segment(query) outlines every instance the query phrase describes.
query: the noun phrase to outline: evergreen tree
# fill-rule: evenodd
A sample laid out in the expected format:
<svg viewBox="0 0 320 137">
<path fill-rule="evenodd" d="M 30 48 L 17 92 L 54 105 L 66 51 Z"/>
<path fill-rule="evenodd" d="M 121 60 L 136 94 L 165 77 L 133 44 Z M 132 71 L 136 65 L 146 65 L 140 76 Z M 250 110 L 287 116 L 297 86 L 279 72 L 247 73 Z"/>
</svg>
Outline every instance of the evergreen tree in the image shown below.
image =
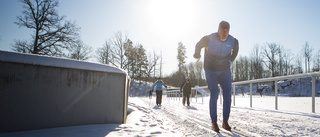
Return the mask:
<svg viewBox="0 0 320 137">
<path fill-rule="evenodd" d="M 136 59 L 137 63 L 136 65 L 138 74 L 137 72 L 137 79 L 141 81 L 142 80 L 147 77 L 148 63 L 147 54 L 146 56 L 146 51 L 142 45 L 140 43 L 137 47 L 137 54 Z"/>
<path fill-rule="evenodd" d="M 130 77 L 134 79 L 135 78 L 136 70 L 136 64 L 137 60 L 136 59 L 137 54 L 137 50 L 133 45 L 133 43 L 129 38 L 125 44 L 125 55 L 127 59 L 127 63 L 125 63 L 129 66 L 127 68 L 126 66 L 129 76 L 130 74 Z"/>
<path fill-rule="evenodd" d="M 186 49 L 182 42 L 179 42 L 178 45 L 179 45 L 178 48 L 178 53 L 177 57 L 178 61 L 179 74 L 181 75 L 181 80 L 185 79 L 184 78 L 184 75 L 181 74 L 183 74 L 182 72 L 185 62 L 186 64 L 185 59 L 187 58 L 186 55 Z"/>
</svg>

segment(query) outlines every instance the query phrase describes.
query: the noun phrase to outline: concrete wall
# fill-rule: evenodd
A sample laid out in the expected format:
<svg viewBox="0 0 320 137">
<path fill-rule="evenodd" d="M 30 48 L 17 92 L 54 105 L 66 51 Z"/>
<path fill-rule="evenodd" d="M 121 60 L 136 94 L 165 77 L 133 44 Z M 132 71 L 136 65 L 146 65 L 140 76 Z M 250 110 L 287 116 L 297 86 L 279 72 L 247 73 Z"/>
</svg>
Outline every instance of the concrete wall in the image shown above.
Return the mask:
<svg viewBox="0 0 320 137">
<path fill-rule="evenodd" d="M 128 78 L 126 73 L 117 72 L 99 71 L 82 69 L 76 66 L 68 68 L 64 68 L 57 65 L 46 66 L 36 62 L 31 63 L 23 61 L 19 61 L 19 58 L 23 58 L 32 56 L 32 58 L 42 58 L 41 61 L 50 61 L 58 59 L 61 64 L 75 61 L 58 58 L 54 58 L 39 56 L 21 54 L 0 51 L 0 132 L 6 132 L 47 128 L 91 124 L 118 123 L 125 123 L 127 113 L 128 85 Z M 93 65 L 89 63 L 76 61 L 79 66 L 88 65 L 93 67 L 98 64 Z M 12 57 L 11 54 L 14 54 L 15 61 L 6 61 L 6 57 Z M 107 70 L 110 66 L 105 67 Z M 7 56 L 3 56 L 5 52 Z"/>
</svg>

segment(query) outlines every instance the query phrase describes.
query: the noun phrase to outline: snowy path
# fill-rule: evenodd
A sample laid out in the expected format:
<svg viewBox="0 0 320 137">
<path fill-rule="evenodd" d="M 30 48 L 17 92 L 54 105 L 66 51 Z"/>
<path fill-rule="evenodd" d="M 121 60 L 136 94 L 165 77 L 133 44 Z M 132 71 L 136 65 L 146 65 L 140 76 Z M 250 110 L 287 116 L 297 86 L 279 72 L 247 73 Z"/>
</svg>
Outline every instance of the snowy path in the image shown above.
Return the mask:
<svg viewBox="0 0 320 137">
<path fill-rule="evenodd" d="M 221 136 L 227 135 L 225 136 L 254 136 L 251 134 L 247 134 L 243 133 L 238 130 L 231 132 L 232 133 L 225 131 L 221 131 L 221 134 L 217 134 L 210 129 L 211 125 L 209 121 L 210 121 L 210 119 L 208 113 L 204 107 L 204 105 L 198 105 L 198 107 L 191 106 L 189 107 L 176 104 L 174 103 L 179 103 L 174 101 L 168 102 L 164 101 L 161 107 L 162 108 L 158 108 L 152 101 L 151 103 L 149 99 L 143 98 L 139 98 L 145 102 L 143 103 L 148 103 L 148 107 L 154 109 L 154 114 L 162 116 L 175 123 L 175 125 L 179 125 L 179 129 L 183 134 L 183 136 L 210 136 L 214 135 Z M 128 104 L 132 106 L 139 108 L 145 108 L 143 107 L 133 103 Z"/>
<path fill-rule="evenodd" d="M 171 125 L 167 125 L 163 127 L 171 127 L 172 132 L 183 133 L 183 136 L 320 136 L 320 114 L 305 113 L 284 111 L 279 111 L 242 107 L 232 107 L 229 123 L 233 128 L 231 133 L 226 132 L 222 132 L 222 134 L 216 134 L 210 130 L 210 120 L 207 101 L 203 104 L 193 102 L 190 107 L 184 107 L 180 101 L 166 99 L 164 97 L 161 109 L 155 106 L 155 99 L 150 100 L 147 98 L 130 98 L 129 102 L 130 102 L 129 106 L 148 111 L 153 117 L 161 117 L 167 121 L 170 121 Z M 218 104 L 218 123 L 222 123 L 222 107 Z M 176 126 L 176 125 L 178 125 L 178 130 Z"/>
<path fill-rule="evenodd" d="M 183 106 L 180 100 L 170 100 L 164 96 L 161 109 L 155 105 L 155 98 L 150 99 L 143 97 L 130 97 L 128 106 L 129 108 L 129 113 L 126 124 L 105 124 L 87 125 L 36 130 L 8 133 L 0 133 L 0 137 L 44 137 L 42 136 L 51 137 L 105 137 L 103 136 L 112 137 L 124 136 L 133 137 L 166 136 L 166 137 L 203 136 L 205 137 L 210 136 L 265 136 L 320 136 L 320 114 L 285 111 L 280 111 L 261 109 L 256 108 L 236 107 L 231 107 L 231 113 L 229 122 L 232 127 L 232 132 L 222 131 L 220 135 L 210 130 L 210 123 L 208 98 L 205 98 L 204 104 L 192 102 L 190 107 Z M 222 121 L 222 107 L 218 104 L 218 121 L 220 128 Z"/>
</svg>

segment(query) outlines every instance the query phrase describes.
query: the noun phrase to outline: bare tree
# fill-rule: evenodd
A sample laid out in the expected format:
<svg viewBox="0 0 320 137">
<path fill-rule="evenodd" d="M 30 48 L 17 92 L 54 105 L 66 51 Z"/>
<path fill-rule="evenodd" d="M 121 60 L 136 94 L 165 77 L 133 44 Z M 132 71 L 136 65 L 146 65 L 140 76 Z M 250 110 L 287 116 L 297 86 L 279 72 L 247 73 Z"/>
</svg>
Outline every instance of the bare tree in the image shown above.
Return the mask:
<svg viewBox="0 0 320 137">
<path fill-rule="evenodd" d="M 111 46 L 109 41 L 106 41 L 103 47 L 97 49 L 96 54 L 97 52 L 97 56 L 96 57 L 100 63 L 106 64 L 110 64 L 109 63 L 111 59 L 111 53 L 110 49 L 111 51 Z"/>
<path fill-rule="evenodd" d="M 306 73 L 310 72 L 310 66 L 312 54 L 312 51 L 313 49 L 308 43 L 307 41 L 304 46 L 303 44 L 303 48 L 302 50 L 305 60 L 305 72 L 308 72 Z"/>
<path fill-rule="evenodd" d="M 81 40 L 79 40 L 75 42 L 74 45 L 72 45 L 70 49 L 69 48 L 71 54 L 69 56 L 70 58 L 80 60 L 86 60 L 90 58 L 90 55 L 89 55 L 92 51 L 92 47 L 89 46 L 84 44 Z"/>
<path fill-rule="evenodd" d="M 262 78 L 263 76 L 263 67 L 262 63 L 263 61 L 260 49 L 260 47 L 257 43 L 253 48 L 253 50 L 251 52 L 251 56 L 250 63 L 251 61 L 250 65 L 251 63 L 250 72 L 250 79 L 255 79 Z"/>
<path fill-rule="evenodd" d="M 296 61 L 295 65 L 296 63 L 295 72 L 296 73 L 303 73 L 302 67 L 302 63 L 301 56 L 298 54 L 296 57 L 295 63 Z"/>
<path fill-rule="evenodd" d="M 278 49 L 278 44 L 274 43 L 266 43 L 266 46 L 263 47 L 263 53 L 262 53 L 266 58 L 266 60 L 264 60 L 265 65 L 266 65 L 269 70 L 270 72 L 271 70 L 271 76 L 274 77 L 275 77 L 277 72 L 276 73 L 276 68 L 277 60 L 276 56 L 278 53 L 279 47 Z"/>
<path fill-rule="evenodd" d="M 204 78 L 203 80 L 204 76 L 204 75 L 203 71 L 204 73 L 203 62 L 201 61 L 199 61 L 195 63 L 195 72 L 197 81 L 197 85 L 201 86 L 199 85 L 205 85 Z"/>
<path fill-rule="evenodd" d="M 145 81 L 149 81 L 150 76 L 153 72 L 154 76 L 153 76 L 155 79 L 156 67 L 157 63 L 159 59 L 159 56 L 156 55 L 155 51 L 153 51 L 153 54 L 149 54 L 148 59 L 148 65 L 147 76 L 147 80 Z"/>
<path fill-rule="evenodd" d="M 320 67 L 320 51 L 319 49 L 316 55 L 315 56 L 314 61 L 313 65 L 314 63 L 313 67 L 313 71 L 319 71 Z"/>
<path fill-rule="evenodd" d="M 160 63 L 158 63 L 158 62 L 160 58 L 160 56 L 156 54 L 155 50 L 153 50 L 153 61 L 151 61 L 155 63 L 153 74 L 154 74 L 153 77 L 154 79 L 151 81 L 155 81 L 156 76 L 156 72 L 160 70 L 158 68 L 157 70 L 157 65 L 158 67 Z"/>
<path fill-rule="evenodd" d="M 283 54 L 284 68 L 284 75 L 287 75 L 294 74 L 293 67 L 293 65 L 291 63 L 293 59 L 291 55 L 292 55 L 291 50 L 286 50 L 282 53 L 285 53 Z"/>
<path fill-rule="evenodd" d="M 236 74 L 236 79 L 234 80 L 238 81 L 247 80 L 249 79 L 249 61 L 247 57 L 245 56 L 240 56 L 236 61 L 236 71 L 235 76 Z"/>
<path fill-rule="evenodd" d="M 25 27 L 33 30 L 34 34 L 32 34 L 33 42 L 29 44 L 23 41 L 17 41 L 15 45 L 13 46 L 13 50 L 26 52 L 36 54 L 48 55 L 53 56 L 64 56 L 63 50 L 68 49 L 68 45 L 74 42 L 78 37 L 78 32 L 79 28 L 75 24 L 68 21 L 63 22 L 65 17 L 64 16 L 60 17 L 57 12 L 55 8 L 58 7 L 58 1 L 52 0 L 34 0 L 32 3 L 31 0 L 20 0 L 23 4 L 23 8 L 25 9 L 22 13 L 22 15 L 17 17 L 18 21 L 14 23 L 21 27 Z"/>
<path fill-rule="evenodd" d="M 126 58 L 125 53 L 126 44 L 128 44 L 128 36 L 126 35 L 123 36 L 122 32 L 116 32 L 113 37 L 112 37 L 110 41 L 111 43 L 111 50 L 112 60 L 109 62 L 113 65 L 123 69 L 127 69 L 128 65 L 129 65 Z"/>
<path fill-rule="evenodd" d="M 187 64 L 185 68 L 187 69 L 187 74 L 186 74 L 190 81 L 193 87 L 197 82 L 198 82 L 196 76 L 196 72 L 197 74 L 196 69 L 196 64 L 192 62 L 188 64 L 188 66 Z"/>
<path fill-rule="evenodd" d="M 31 48 L 32 50 L 32 44 L 28 44 L 28 41 L 24 40 L 15 40 L 15 45 L 12 46 L 12 50 L 15 51 L 25 53 L 32 53 Z"/>
<path fill-rule="evenodd" d="M 282 76 L 283 76 L 283 57 L 284 49 L 282 45 L 278 45 L 278 62 L 279 60 L 277 67 L 278 65 L 277 69 L 279 74 L 277 75 Z"/>
<path fill-rule="evenodd" d="M 162 52 L 161 50 L 160 57 L 160 70 L 159 68 L 160 72 L 159 76 L 162 77 L 162 67 L 163 63 L 162 58 Z"/>
</svg>

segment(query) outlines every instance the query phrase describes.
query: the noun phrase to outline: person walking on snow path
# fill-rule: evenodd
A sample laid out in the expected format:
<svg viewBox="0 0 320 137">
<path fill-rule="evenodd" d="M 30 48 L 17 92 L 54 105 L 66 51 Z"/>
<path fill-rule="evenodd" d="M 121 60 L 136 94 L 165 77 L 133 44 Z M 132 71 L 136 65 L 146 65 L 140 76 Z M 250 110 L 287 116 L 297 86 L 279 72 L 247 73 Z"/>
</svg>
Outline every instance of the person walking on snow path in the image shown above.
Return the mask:
<svg viewBox="0 0 320 137">
<path fill-rule="evenodd" d="M 184 91 L 183 92 L 183 106 L 185 106 L 185 103 L 187 99 L 187 105 L 190 106 L 190 102 L 189 100 L 191 92 L 191 84 L 189 80 L 190 79 L 186 79 L 186 81 L 182 84 L 180 88 L 180 92 Z"/>
<path fill-rule="evenodd" d="M 162 100 L 162 86 L 166 87 L 167 89 L 167 87 L 161 79 L 162 78 L 158 78 L 158 79 L 152 87 L 152 89 L 153 91 L 156 86 L 156 102 L 157 106 L 161 106 Z"/>
<path fill-rule="evenodd" d="M 223 91 L 223 119 L 222 128 L 228 130 L 232 130 L 228 123 L 230 113 L 231 101 L 231 88 L 232 82 L 231 78 L 230 63 L 234 61 L 238 53 L 239 47 L 239 43 L 237 39 L 230 35 L 229 36 L 230 24 L 225 21 L 221 21 L 218 28 L 218 32 L 205 36 L 196 44 L 195 49 L 194 58 L 199 60 L 201 57 L 200 53 L 202 48 L 205 48 L 204 61 L 204 66 L 207 84 L 210 91 L 210 101 L 209 105 L 210 111 L 210 115 L 212 122 L 212 130 L 219 132 L 219 128 L 217 124 L 217 102 L 219 91 L 218 85 L 219 83 Z"/>
<path fill-rule="evenodd" d="M 152 94 L 153 90 L 149 90 L 148 93 L 149 91 L 149 99 L 152 99 Z"/>
</svg>

